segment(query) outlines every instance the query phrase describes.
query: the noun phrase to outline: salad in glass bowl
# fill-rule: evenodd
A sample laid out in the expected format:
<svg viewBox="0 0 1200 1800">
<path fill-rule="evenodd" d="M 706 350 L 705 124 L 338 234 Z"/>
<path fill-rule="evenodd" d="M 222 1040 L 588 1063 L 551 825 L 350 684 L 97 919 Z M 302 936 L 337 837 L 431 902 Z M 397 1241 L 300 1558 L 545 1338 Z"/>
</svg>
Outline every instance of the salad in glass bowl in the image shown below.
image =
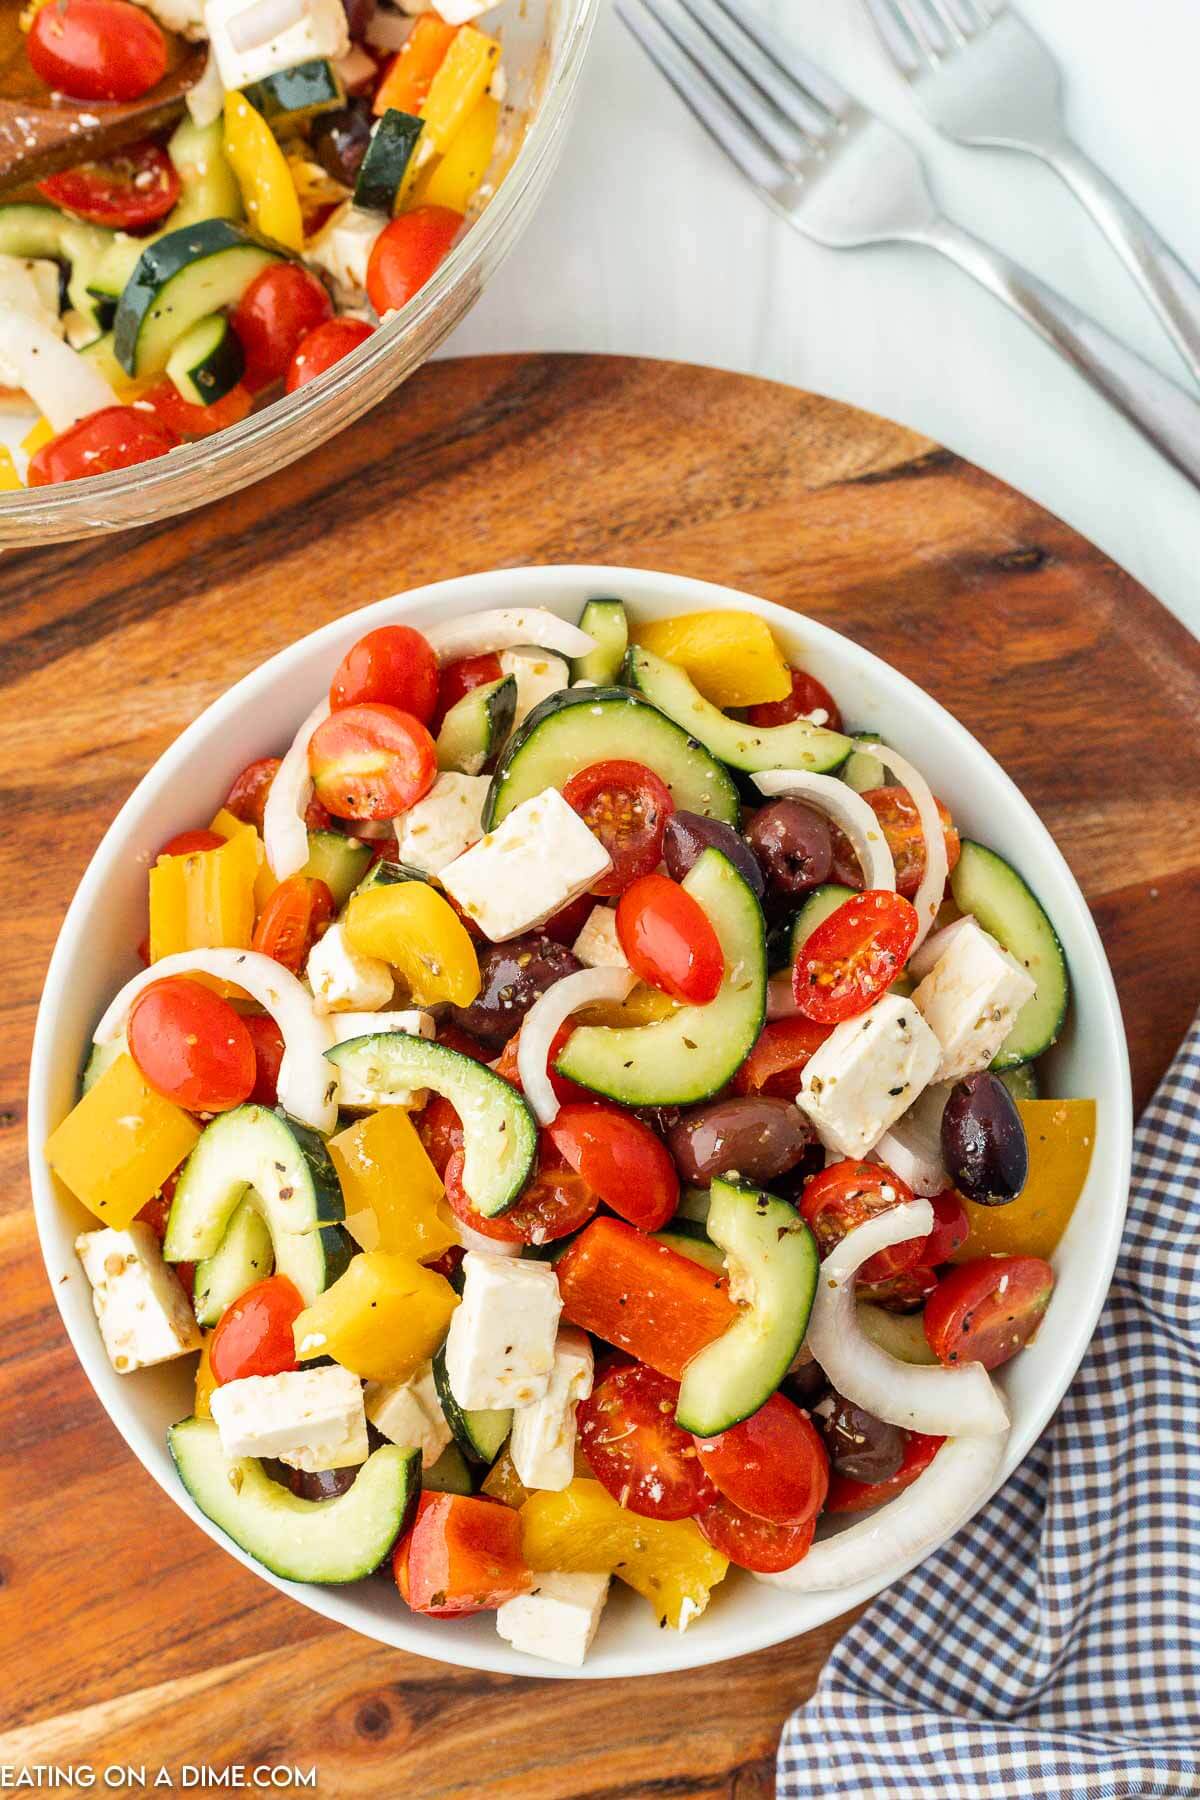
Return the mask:
<svg viewBox="0 0 1200 1800">
<path fill-rule="evenodd" d="M 44 1146 L 49 1167 L 96 1221 L 76 1241 L 108 1359 L 119 1375 L 196 1356 L 194 1402 L 167 1434 L 176 1472 L 199 1511 L 277 1577 L 317 1584 L 387 1581 L 394 1605 L 445 1623 L 487 1613 L 514 1649 L 572 1668 L 583 1664 L 614 1578 L 645 1598 L 661 1625 L 683 1631 L 736 1569 L 800 1593 L 852 1589 L 939 1542 L 991 1491 L 1008 1443 L 1009 1408 L 991 1374 L 1032 1340 L 1053 1297 L 1052 1255 L 1088 1176 L 1095 1103 L 1040 1095 L 1038 1061 L 1060 1034 L 1070 1001 L 1067 965 L 1052 921 L 1015 867 L 960 831 L 915 765 L 782 654 L 766 619 L 734 608 L 641 619 L 618 598 L 593 598 L 574 625 L 539 607 L 497 608 L 429 626 L 381 625 L 352 645 L 288 747 L 266 744 L 209 822 L 184 817 L 149 869 L 145 969 L 115 991 L 95 1031 L 79 1098 Z"/>
</svg>

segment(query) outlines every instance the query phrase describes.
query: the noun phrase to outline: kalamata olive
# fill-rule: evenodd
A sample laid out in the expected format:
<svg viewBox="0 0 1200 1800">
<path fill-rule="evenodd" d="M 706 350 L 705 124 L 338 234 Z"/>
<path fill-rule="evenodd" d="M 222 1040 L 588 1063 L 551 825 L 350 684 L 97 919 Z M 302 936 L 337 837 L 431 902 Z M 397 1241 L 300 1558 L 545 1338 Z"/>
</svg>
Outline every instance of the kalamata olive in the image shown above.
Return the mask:
<svg viewBox="0 0 1200 1800">
<path fill-rule="evenodd" d="M 829 826 L 822 815 L 798 801 L 785 797 L 773 801 L 759 810 L 750 824 L 747 834 L 751 848 L 765 870 L 769 882 L 786 894 L 800 894 L 824 883 L 829 877 L 832 861 L 832 846 Z"/>
<path fill-rule="evenodd" d="M 316 1472 L 292 1470 L 289 1485 L 293 1493 L 306 1500 L 322 1500 L 333 1499 L 348 1491 L 358 1474 L 358 1465 Z"/>
<path fill-rule="evenodd" d="M 811 1353 L 802 1348 L 794 1364 L 785 1377 L 782 1386 L 785 1393 L 799 1406 L 810 1411 L 829 1393 L 829 1384 L 824 1372 Z"/>
<path fill-rule="evenodd" d="M 355 40 L 361 40 L 376 11 L 376 0 L 342 0 L 350 37 Z"/>
<path fill-rule="evenodd" d="M 312 153 L 322 168 L 337 181 L 353 188 L 371 133 L 373 122 L 370 99 L 356 97 L 350 99 L 345 107 L 320 115 L 312 122 L 311 133 Z"/>
<path fill-rule="evenodd" d="M 571 951 L 536 931 L 484 950 L 479 959 L 481 986 L 478 997 L 469 1007 L 452 1009 L 454 1018 L 463 1029 L 489 1047 L 499 1050 L 518 1029 L 525 1014 L 541 994 L 558 980 L 582 967 Z"/>
<path fill-rule="evenodd" d="M 678 811 L 668 820 L 663 841 L 663 854 L 670 876 L 681 882 L 706 848 L 716 848 L 733 863 L 759 898 L 763 896 L 765 884 L 762 871 L 756 858 L 743 836 L 727 823 L 685 811 Z"/>
<path fill-rule="evenodd" d="M 1004 1205 L 1016 1199 L 1028 1177 L 1028 1145 L 1023 1122 L 1010 1092 L 997 1076 L 985 1071 L 958 1081 L 950 1091 L 942 1116 L 940 1137 L 943 1161 L 955 1187 L 967 1197 L 983 1205 Z"/>
<path fill-rule="evenodd" d="M 901 1468 L 905 1447 L 905 1433 L 900 1427 L 886 1422 L 836 1393 L 830 1405 L 821 1407 L 815 1418 L 824 1438 L 833 1472 L 847 1479 L 873 1484 L 890 1479 Z"/>
<path fill-rule="evenodd" d="M 812 1130 L 803 1114 L 788 1101 L 766 1096 L 721 1099 L 688 1113 L 669 1131 L 667 1141 L 683 1180 L 690 1185 L 709 1187 L 713 1176 L 735 1171 L 748 1181 L 765 1185 L 792 1168 L 804 1155 L 812 1139 Z"/>
</svg>

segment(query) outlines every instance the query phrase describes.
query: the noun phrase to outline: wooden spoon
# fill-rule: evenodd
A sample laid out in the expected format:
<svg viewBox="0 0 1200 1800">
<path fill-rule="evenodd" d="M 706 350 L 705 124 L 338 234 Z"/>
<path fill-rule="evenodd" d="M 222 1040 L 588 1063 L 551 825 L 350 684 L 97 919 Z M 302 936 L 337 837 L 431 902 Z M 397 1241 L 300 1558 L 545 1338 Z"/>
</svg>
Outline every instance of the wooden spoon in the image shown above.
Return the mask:
<svg viewBox="0 0 1200 1800">
<path fill-rule="evenodd" d="M 19 29 L 19 0 L 0 0 L 0 194 L 81 162 L 98 159 L 169 124 L 183 112 L 185 95 L 203 73 L 208 46 L 189 43 L 168 32 L 168 68 L 158 87 L 134 102 L 81 102 L 53 95 L 31 68 L 26 51 L 26 35 Z"/>
</svg>

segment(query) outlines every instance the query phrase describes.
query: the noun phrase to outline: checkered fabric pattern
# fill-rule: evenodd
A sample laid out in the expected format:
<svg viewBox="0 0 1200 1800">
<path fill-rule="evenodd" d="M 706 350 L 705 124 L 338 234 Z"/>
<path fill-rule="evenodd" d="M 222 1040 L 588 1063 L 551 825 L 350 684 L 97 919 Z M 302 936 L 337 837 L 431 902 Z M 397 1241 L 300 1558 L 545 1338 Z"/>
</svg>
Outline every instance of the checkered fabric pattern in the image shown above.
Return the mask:
<svg viewBox="0 0 1200 1800">
<path fill-rule="evenodd" d="M 789 1718 L 778 1754 L 778 1800 L 838 1795 L 861 1800 L 1105 1800 L 1200 1795 L 1200 1019 L 1140 1123 L 1135 1145 L 1131 1210 L 1112 1292 L 1086 1359 L 1046 1434 L 997 1495 L 951 1542 L 873 1604 L 834 1649 L 813 1699 Z"/>
</svg>

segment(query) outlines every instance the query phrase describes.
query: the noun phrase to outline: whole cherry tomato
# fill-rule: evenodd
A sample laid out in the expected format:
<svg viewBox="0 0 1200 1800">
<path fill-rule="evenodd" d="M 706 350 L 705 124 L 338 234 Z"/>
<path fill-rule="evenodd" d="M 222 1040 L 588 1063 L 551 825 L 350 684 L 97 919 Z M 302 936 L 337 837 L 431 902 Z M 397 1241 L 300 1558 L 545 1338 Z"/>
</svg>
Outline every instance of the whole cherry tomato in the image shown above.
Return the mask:
<svg viewBox="0 0 1200 1800">
<path fill-rule="evenodd" d="M 268 791 L 280 764 L 280 758 L 262 758 L 247 766 L 235 780 L 225 800 L 225 809 L 242 822 L 253 824 L 261 837 L 264 827 L 264 812 Z M 314 798 L 308 804 L 304 818 L 309 831 L 328 829 L 332 821 L 329 812 Z"/>
<path fill-rule="evenodd" d="M 336 816 L 349 819 L 388 820 L 408 810 L 428 792 L 437 776 L 437 755 L 432 736 L 419 719 L 395 707 L 376 702 L 345 707 L 324 720 L 312 735 L 308 752 L 309 768 L 319 800 Z"/>
<path fill-rule="evenodd" d="M 163 1096 L 194 1112 L 219 1112 L 237 1106 L 247 1099 L 255 1083 L 254 1049 L 243 1021 L 224 998 L 186 977 L 170 977 L 151 984 L 137 996 L 130 1011 L 127 1032 L 130 1053 L 148 1084 Z"/>
<path fill-rule="evenodd" d="M 205 829 L 197 829 L 180 833 L 168 841 L 158 852 L 158 856 L 178 856 L 196 854 L 222 848 L 226 840 L 216 833 Z"/>
<path fill-rule="evenodd" d="M 941 1362 L 948 1366 L 977 1361 L 990 1370 L 1012 1358 L 1036 1332 L 1051 1298 L 1055 1277 L 1051 1264 L 1035 1256 L 988 1257 L 957 1266 L 940 1279 L 924 1310 L 925 1338 Z"/>
<path fill-rule="evenodd" d="M 696 1005 L 711 1002 L 720 990 L 724 974 L 724 956 L 715 929 L 695 898 L 685 888 L 658 873 L 641 876 L 621 896 L 617 909 L 617 936 L 633 971 L 642 979 L 678 1000 Z"/>
<path fill-rule="evenodd" d="M 84 417 L 37 450 L 29 461 L 27 479 L 30 487 L 73 481 L 112 472 L 158 458 L 177 446 L 179 439 L 155 414 L 116 404 Z"/>
<path fill-rule="evenodd" d="M 438 697 L 431 728 L 435 733 L 439 730 L 447 712 L 469 692 L 475 688 L 500 680 L 502 672 L 498 656 L 490 653 L 476 657 L 460 659 L 445 666 L 440 672 Z"/>
<path fill-rule="evenodd" d="M 195 404 L 184 399 L 171 379 L 164 379 L 142 396 L 142 404 L 153 408 L 155 415 L 170 429 L 181 437 L 204 438 L 238 423 L 249 415 L 254 401 L 245 383 L 239 383 L 210 405 Z"/>
<path fill-rule="evenodd" d="M 901 1466 L 894 1475 L 878 1483 L 869 1483 L 836 1474 L 831 1476 L 825 1511 L 832 1514 L 860 1512 L 872 1509 L 887 1502 L 914 1482 L 933 1460 L 945 1439 L 915 1432 L 908 1433 Z"/>
<path fill-rule="evenodd" d="M 211 1338 L 209 1348 L 210 1366 L 218 1385 L 253 1376 L 267 1376 L 297 1369 L 293 1324 L 304 1308 L 303 1298 L 289 1278 L 275 1274 L 247 1289 L 222 1315 Z"/>
<path fill-rule="evenodd" d="M 161 82 L 167 67 L 167 43 L 161 27 L 148 12 L 126 0 L 56 0 L 39 8 L 33 19 L 26 42 L 29 61 L 35 73 L 55 92 L 83 101 L 134 101 Z"/>
<path fill-rule="evenodd" d="M 545 1133 L 561 1156 L 605 1205 L 645 1232 L 660 1230 L 675 1213 L 679 1198 L 679 1178 L 670 1152 L 649 1126 L 622 1109 L 602 1102 L 585 1102 L 563 1105 Z"/>
<path fill-rule="evenodd" d="M 319 325 L 302 338 L 289 363 L 285 379 L 285 392 L 289 394 L 319 376 L 350 353 L 373 334 L 374 329 L 368 322 L 348 317 L 335 317 Z"/>
<path fill-rule="evenodd" d="M 278 1077 L 285 1047 L 282 1033 L 274 1019 L 267 1015 L 242 1015 L 242 1021 L 250 1036 L 255 1056 L 255 1084 L 249 1097 L 252 1102 L 273 1108 L 278 1102 Z"/>
<path fill-rule="evenodd" d="M 554 1066 L 574 1028 L 573 1023 L 568 1020 L 555 1034 L 548 1053 L 547 1068 L 552 1088 L 557 1098 L 564 1103 L 577 1100 L 588 1100 L 592 1098 L 591 1092 L 557 1073 Z M 523 1092 L 518 1065 L 520 1034 L 519 1030 L 509 1039 L 495 1064 L 495 1071 Z"/>
<path fill-rule="evenodd" d="M 538 1167 L 513 1207 L 499 1216 L 486 1218 L 473 1207 L 462 1185 L 463 1151 L 455 1149 L 450 1156 L 443 1175 L 446 1201 L 457 1219 L 483 1236 L 506 1243 L 544 1244 L 569 1235 L 587 1223 L 598 1209 L 599 1197 L 543 1136 Z"/>
<path fill-rule="evenodd" d="M 332 921 L 337 911 L 333 897 L 325 881 L 297 874 L 284 879 L 271 893 L 254 928 L 251 947 L 297 974 L 303 969 L 310 950 Z"/>
<path fill-rule="evenodd" d="M 815 1519 L 824 1504 L 829 1478 L 828 1456 L 820 1436 L 807 1414 L 778 1391 L 750 1417 L 714 1436 L 694 1439 L 704 1471 L 723 1495 L 743 1511 L 774 1522 L 803 1523 Z"/>
<path fill-rule="evenodd" d="M 816 1516 L 802 1523 L 778 1522 L 758 1517 L 739 1508 L 723 1496 L 719 1496 L 713 1505 L 696 1516 L 696 1524 L 707 1540 L 737 1566 L 759 1573 L 775 1573 L 794 1566 L 803 1559 L 811 1547 L 816 1529 Z"/>
<path fill-rule="evenodd" d="M 87 162 L 37 182 L 39 192 L 53 204 L 85 220 L 120 230 L 139 231 L 170 213 L 181 193 L 180 175 L 166 152 L 150 139 L 117 150 L 104 160 Z"/>
<path fill-rule="evenodd" d="M 635 761 L 610 760 L 590 765 L 570 778 L 562 790 L 564 799 L 581 817 L 609 853 L 614 867 L 593 884 L 592 892 L 604 897 L 623 893 L 638 877 L 650 874 L 662 860 L 663 836 L 675 808 L 668 788 L 651 769 Z"/>
<path fill-rule="evenodd" d="M 836 1024 L 862 1013 L 880 997 L 902 971 L 919 929 L 917 914 L 909 901 L 888 890 L 869 890 L 846 901 L 816 927 L 801 947 L 793 971 L 793 995 L 800 1014 L 819 1023 Z"/>
<path fill-rule="evenodd" d="M 247 363 L 243 380 L 252 393 L 283 378 L 300 343 L 313 330 L 333 317 L 333 305 L 325 288 L 315 275 L 294 262 L 277 263 L 262 271 L 250 283 L 232 314 L 232 325 L 242 345 Z"/>
<path fill-rule="evenodd" d="M 812 1230 L 823 1259 L 852 1229 L 879 1214 L 914 1199 L 911 1188 L 881 1164 L 849 1159 L 831 1164 L 814 1175 L 806 1183 L 798 1209 Z M 897 1274 L 912 1269 L 922 1261 L 925 1240 L 916 1237 L 883 1250 L 868 1259 L 858 1270 L 859 1284 L 882 1282 Z"/>
<path fill-rule="evenodd" d="M 580 1402 L 577 1411 L 580 1447 L 594 1475 L 618 1502 L 632 1512 L 663 1520 L 677 1520 L 697 1514 L 716 1501 L 717 1491 L 706 1476 L 691 1436 L 676 1423 L 674 1415 L 679 1392 L 678 1383 L 642 1364 L 616 1359 L 598 1377 L 590 1397 Z"/>
<path fill-rule="evenodd" d="M 331 711 L 378 701 L 409 714 L 428 726 L 437 707 L 439 682 L 437 658 L 426 638 L 418 631 L 405 625 L 389 625 L 376 628 L 357 641 L 341 660 L 330 686 Z"/>
<path fill-rule="evenodd" d="M 794 667 L 791 671 L 791 692 L 783 700 L 755 705 L 749 709 L 749 722 L 756 727 L 771 727 L 788 723 L 798 718 L 814 718 L 814 722 L 828 729 L 840 732 L 843 728 L 842 717 L 837 704 L 827 689 L 814 677 Z M 814 716 L 823 713 L 825 717 Z"/>
<path fill-rule="evenodd" d="M 367 269 L 367 291 L 372 305 L 382 320 L 389 312 L 402 308 L 432 276 L 449 251 L 463 222 L 463 215 L 450 209 L 436 206 L 420 206 L 391 220 L 377 238 L 371 252 Z"/>
<path fill-rule="evenodd" d="M 876 814 L 894 860 L 897 892 L 910 900 L 916 893 L 925 872 L 925 852 L 924 835 L 916 807 L 905 787 L 887 786 L 864 792 L 861 797 Z M 832 878 L 843 885 L 859 889 L 862 885 L 861 866 L 846 836 L 835 826 L 832 830 Z M 961 852 L 960 837 L 947 807 L 938 799 L 936 803 L 942 823 L 948 868 L 953 871 Z"/>
<path fill-rule="evenodd" d="M 799 1078 L 807 1062 L 829 1035 L 832 1028 L 798 1016 L 767 1023 L 749 1056 L 733 1077 L 734 1092 L 745 1095 L 763 1094 L 793 1100 L 799 1088 Z"/>
</svg>

